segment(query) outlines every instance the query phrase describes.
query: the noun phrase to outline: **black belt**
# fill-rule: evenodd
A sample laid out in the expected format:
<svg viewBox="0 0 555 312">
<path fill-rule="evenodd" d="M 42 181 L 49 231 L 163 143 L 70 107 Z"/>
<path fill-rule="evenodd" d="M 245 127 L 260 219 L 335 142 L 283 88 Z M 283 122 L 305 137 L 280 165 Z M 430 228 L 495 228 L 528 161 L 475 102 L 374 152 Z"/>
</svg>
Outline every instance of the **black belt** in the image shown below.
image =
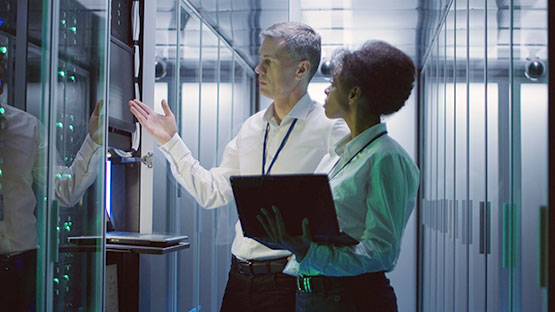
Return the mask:
<svg viewBox="0 0 555 312">
<path fill-rule="evenodd" d="M 4 272 L 14 270 L 21 270 L 22 266 L 26 263 L 32 263 L 36 258 L 36 254 L 37 252 L 35 248 L 34 250 L 30 250 L 15 254 L 5 255 L 0 255 L 0 270 Z"/>
<path fill-rule="evenodd" d="M 390 283 L 386 279 L 384 271 L 370 273 L 354 276 L 337 277 L 323 276 L 315 276 L 297 277 L 297 287 L 300 292 L 309 293 L 323 293 L 338 288 L 349 287 L 353 287 L 353 285 L 358 285 L 362 283 L 367 284 L 369 283 L 384 282 Z"/>
<path fill-rule="evenodd" d="M 7 262 L 14 261 L 20 258 L 22 258 L 28 256 L 32 256 L 36 255 L 36 249 L 31 249 L 33 250 L 29 250 L 22 252 L 13 254 L 5 255 L 0 255 L 0 261 L 3 262 Z"/>
<path fill-rule="evenodd" d="M 246 275 L 265 274 L 281 273 L 285 267 L 288 261 L 287 257 L 265 260 L 241 260 L 233 256 L 232 259 L 232 265 L 231 267 L 233 271 Z"/>
</svg>

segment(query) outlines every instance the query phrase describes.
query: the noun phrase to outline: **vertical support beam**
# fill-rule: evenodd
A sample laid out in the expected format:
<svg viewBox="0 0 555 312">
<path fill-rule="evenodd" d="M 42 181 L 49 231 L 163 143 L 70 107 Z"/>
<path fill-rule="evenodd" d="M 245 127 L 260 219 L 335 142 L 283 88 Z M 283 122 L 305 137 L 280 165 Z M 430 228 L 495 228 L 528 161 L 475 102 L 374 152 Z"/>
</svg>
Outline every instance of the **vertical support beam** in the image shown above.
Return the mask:
<svg viewBox="0 0 555 312">
<path fill-rule="evenodd" d="M 9 103 L 11 103 L 18 108 L 26 111 L 26 75 L 27 55 L 28 21 L 28 0 L 18 0 L 17 5 L 17 23 L 16 38 L 15 53 L 13 54 L 15 61 L 15 77 L 13 85 L 14 89 L 13 98 L 9 99 Z"/>
<path fill-rule="evenodd" d="M 548 144 L 548 201 L 548 210 L 547 212 L 549 221 L 548 232 L 548 244 L 549 248 L 548 255 L 548 293 L 547 297 L 548 303 L 547 311 L 551 311 L 555 310 L 555 288 L 553 283 L 555 283 L 555 248 L 552 248 L 555 238 L 555 213 L 553 210 L 553 203 L 555 200 L 555 165 L 554 161 L 555 153 L 555 76 L 555 67 L 550 64 L 548 76 L 548 127 L 549 131 Z M 548 4 L 548 53 L 550 62 L 555 60 L 555 6 Z"/>
<path fill-rule="evenodd" d="M 148 105 L 154 105 L 155 98 L 154 93 L 155 72 L 154 71 L 156 39 L 155 37 L 157 1 L 143 1 L 144 13 L 148 12 L 148 18 L 142 18 L 143 53 L 142 56 L 142 101 Z M 153 197 L 153 169 L 141 163 L 140 178 L 140 212 L 139 231 L 142 233 L 152 232 L 153 212 L 153 207 L 152 203 Z M 148 135 L 144 129 L 141 129 L 141 156 L 154 151 L 155 146 L 155 142 L 152 136 Z"/>
<path fill-rule="evenodd" d="M 289 0 L 288 18 L 290 22 L 301 22 L 301 9 L 300 0 Z"/>
<path fill-rule="evenodd" d="M 56 108 L 58 101 L 57 95 L 59 39 L 59 28 L 60 0 L 54 0 L 48 7 L 50 11 L 48 17 L 42 16 L 47 19 L 45 24 L 49 28 L 49 32 L 43 32 L 43 54 L 47 50 L 46 56 L 48 60 L 43 59 L 43 63 L 48 62 L 47 68 L 48 72 L 45 73 L 45 84 L 43 84 L 43 91 L 44 101 L 48 101 L 43 106 L 48 115 L 44 123 L 48 130 L 48 153 L 46 158 L 47 174 L 46 184 L 48 197 L 46 219 L 48 223 L 46 228 L 48 232 L 57 225 L 51 221 L 58 218 L 52 218 L 52 214 L 56 212 L 57 209 L 53 200 L 55 198 L 54 181 L 54 174 L 55 162 L 54 157 L 57 151 L 54 143 L 56 136 L 56 128 L 54 125 L 56 118 Z M 46 299 L 44 303 L 47 312 L 53 311 L 54 305 L 54 295 L 52 283 L 54 276 L 54 264 L 51 253 L 51 242 L 47 239 L 46 250 L 46 263 L 43 265 L 46 278 L 45 285 L 44 283 Z M 48 6 L 44 4 L 44 9 Z"/>
<path fill-rule="evenodd" d="M 157 0 L 140 1 L 142 7 L 141 14 L 142 57 L 141 64 L 142 74 L 141 87 L 142 93 L 141 100 L 148 105 L 154 105 L 155 97 L 155 91 L 154 87 L 155 79 L 155 72 L 156 34 Z M 152 232 L 153 226 L 153 169 L 141 163 L 140 165 L 139 208 L 139 232 L 144 233 Z M 152 300 L 151 296 L 153 292 L 150 287 L 152 276 L 152 260 L 149 256 L 141 255 L 139 262 L 139 312 L 151 311 Z M 150 152 L 152 153 L 155 147 L 155 140 L 141 128 L 141 155 L 145 155 Z"/>
</svg>

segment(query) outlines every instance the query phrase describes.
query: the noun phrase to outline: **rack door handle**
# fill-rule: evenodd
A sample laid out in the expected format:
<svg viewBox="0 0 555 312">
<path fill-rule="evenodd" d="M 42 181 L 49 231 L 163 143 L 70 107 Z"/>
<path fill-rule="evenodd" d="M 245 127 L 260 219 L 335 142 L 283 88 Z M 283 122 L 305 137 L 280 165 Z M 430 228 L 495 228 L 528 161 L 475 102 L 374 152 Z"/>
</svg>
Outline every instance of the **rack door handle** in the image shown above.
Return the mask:
<svg viewBox="0 0 555 312">
<path fill-rule="evenodd" d="M 462 199 L 461 204 L 462 204 L 461 223 L 462 244 L 464 245 L 468 244 L 468 240 L 467 231 L 468 228 L 467 223 L 467 201 Z"/>
<path fill-rule="evenodd" d="M 443 208 L 442 206 L 443 212 L 443 231 L 446 235 L 448 233 L 449 229 L 449 203 L 447 199 L 444 199 L 442 200 L 443 204 Z"/>
<path fill-rule="evenodd" d="M 449 218 L 449 230 L 448 228 L 449 236 L 452 240 L 453 239 L 455 238 L 454 231 L 454 219 L 455 221 L 454 214 L 454 205 L 453 200 L 448 200 Z"/>
<path fill-rule="evenodd" d="M 489 202 L 481 201 L 480 204 L 480 237 L 479 254 L 491 254 L 490 237 L 491 232 L 490 229 L 490 221 L 491 207 Z"/>
<path fill-rule="evenodd" d="M 454 229 L 454 233 L 455 239 L 458 239 L 459 237 L 459 226 L 458 222 L 459 218 L 458 211 L 458 201 L 456 200 L 455 199 L 453 203 L 453 207 Z"/>
<path fill-rule="evenodd" d="M 479 253 L 481 254 L 485 254 L 486 245 L 484 240 L 485 238 L 485 225 L 486 221 L 485 212 L 485 202 L 481 201 L 480 200 L 479 205 L 480 221 L 479 230 L 480 234 L 479 241 Z"/>
<path fill-rule="evenodd" d="M 473 200 L 468 200 L 467 203 L 467 227 L 468 225 L 467 234 L 468 238 L 467 239 L 469 245 L 472 244 L 473 244 Z"/>
<path fill-rule="evenodd" d="M 486 252 L 487 254 L 491 254 L 491 202 L 487 201 L 485 207 L 485 216 L 486 220 L 485 225 L 485 233 L 486 237 L 485 241 L 486 245 Z"/>
<path fill-rule="evenodd" d="M 58 229 L 59 217 L 59 206 L 57 200 L 53 200 L 51 208 L 50 221 L 50 236 L 49 240 L 50 250 L 50 258 L 52 262 L 58 262 L 59 256 L 59 233 Z"/>
<path fill-rule="evenodd" d="M 505 203 L 504 203 L 502 207 L 502 267 L 505 268 L 509 268 L 510 264 L 508 254 L 509 256 L 509 215 L 508 217 L 509 211 L 509 205 Z"/>
<path fill-rule="evenodd" d="M 513 234 L 513 208 L 512 204 L 504 203 L 503 206 L 503 214 L 502 218 L 503 224 L 502 237 L 503 241 L 502 256 L 502 268 L 513 268 L 513 244 L 512 240 Z"/>
<path fill-rule="evenodd" d="M 541 206 L 539 210 L 539 246 L 539 254 L 538 277 L 539 287 L 543 288 L 547 287 L 548 281 L 547 283 L 548 278 L 547 274 L 548 270 L 548 257 L 547 253 L 548 247 L 548 211 L 547 206 Z"/>
</svg>

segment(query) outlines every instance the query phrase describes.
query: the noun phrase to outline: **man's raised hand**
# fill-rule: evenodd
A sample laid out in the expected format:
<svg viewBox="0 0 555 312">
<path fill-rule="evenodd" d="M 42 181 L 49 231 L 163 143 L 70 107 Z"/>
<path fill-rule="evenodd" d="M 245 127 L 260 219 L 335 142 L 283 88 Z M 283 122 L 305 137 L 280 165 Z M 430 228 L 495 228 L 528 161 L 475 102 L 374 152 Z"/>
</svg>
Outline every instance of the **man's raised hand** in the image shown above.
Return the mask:
<svg viewBox="0 0 555 312">
<path fill-rule="evenodd" d="M 130 110 L 140 123 L 156 140 L 162 144 L 166 143 L 174 136 L 177 131 L 175 116 L 171 111 L 166 100 L 162 100 L 161 104 L 165 115 L 162 115 L 155 112 L 148 106 L 142 102 L 136 99 L 129 101 Z"/>
</svg>

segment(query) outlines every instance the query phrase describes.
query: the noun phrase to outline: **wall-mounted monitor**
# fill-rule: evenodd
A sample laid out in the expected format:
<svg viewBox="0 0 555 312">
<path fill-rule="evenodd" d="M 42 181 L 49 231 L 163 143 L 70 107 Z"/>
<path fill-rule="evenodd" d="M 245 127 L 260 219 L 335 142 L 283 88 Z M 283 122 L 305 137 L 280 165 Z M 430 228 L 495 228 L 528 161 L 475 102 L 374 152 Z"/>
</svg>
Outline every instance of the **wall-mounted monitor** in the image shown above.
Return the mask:
<svg viewBox="0 0 555 312">
<path fill-rule="evenodd" d="M 135 119 L 129 109 L 128 101 L 134 98 L 134 58 L 133 49 L 124 43 L 113 37 L 110 42 L 110 73 L 109 96 L 109 122 L 110 134 L 108 142 L 109 146 L 125 150 L 129 150 L 131 146 L 130 134 L 135 131 Z M 121 138 L 127 135 L 129 135 L 129 140 Z"/>
</svg>

